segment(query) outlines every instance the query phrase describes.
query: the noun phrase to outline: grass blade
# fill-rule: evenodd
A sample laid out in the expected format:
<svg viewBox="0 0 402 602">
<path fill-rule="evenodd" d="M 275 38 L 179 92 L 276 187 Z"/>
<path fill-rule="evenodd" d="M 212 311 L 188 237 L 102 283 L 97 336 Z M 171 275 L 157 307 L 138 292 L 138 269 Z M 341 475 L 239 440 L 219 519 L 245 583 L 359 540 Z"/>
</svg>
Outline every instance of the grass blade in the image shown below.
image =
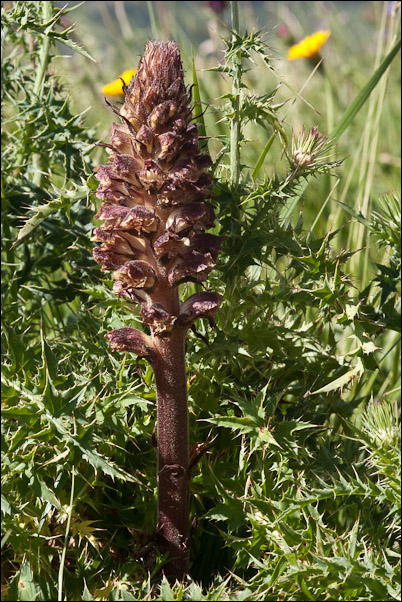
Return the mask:
<svg viewBox="0 0 402 602">
<path fill-rule="evenodd" d="M 338 124 L 328 137 L 338 139 L 344 133 L 370 96 L 372 92 L 399 51 L 401 46 L 401 39 L 400 37 L 394 46 L 373 74 L 366 84 L 346 110 Z"/>
<path fill-rule="evenodd" d="M 201 101 L 200 92 L 195 66 L 193 48 L 192 50 L 192 64 L 193 86 L 192 93 L 194 101 L 194 108 L 195 122 L 199 124 L 199 135 L 205 138 L 206 134 L 206 130 L 203 115 L 202 105 Z"/>
<path fill-rule="evenodd" d="M 255 180 L 261 167 L 270 148 L 276 136 L 276 131 L 275 131 L 268 140 L 262 152 L 254 169 L 252 173 L 252 177 L 254 181 Z"/>
</svg>

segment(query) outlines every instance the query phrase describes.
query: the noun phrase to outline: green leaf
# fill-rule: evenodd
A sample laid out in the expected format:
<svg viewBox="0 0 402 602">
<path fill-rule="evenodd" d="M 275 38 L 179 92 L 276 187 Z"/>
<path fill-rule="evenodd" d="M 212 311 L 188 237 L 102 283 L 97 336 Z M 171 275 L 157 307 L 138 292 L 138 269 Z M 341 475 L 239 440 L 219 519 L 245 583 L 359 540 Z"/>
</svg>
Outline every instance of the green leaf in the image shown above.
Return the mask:
<svg viewBox="0 0 402 602">
<path fill-rule="evenodd" d="M 194 107 L 193 111 L 195 118 L 194 122 L 200 124 L 199 129 L 199 135 L 205 138 L 206 134 L 205 122 L 204 122 L 202 106 L 198 81 L 195 66 L 193 48 L 192 50 L 192 64 L 193 86 L 192 91 L 194 102 Z M 204 145 L 204 141 L 201 141 L 201 144 Z"/>
<path fill-rule="evenodd" d="M 122 602 L 128 602 L 135 601 L 138 599 L 135 597 L 131 594 L 125 589 L 119 588 L 119 595 Z"/>
<path fill-rule="evenodd" d="M 218 521 L 224 521 L 228 523 L 228 528 L 231 530 L 235 530 L 244 525 L 245 519 L 245 515 L 242 503 L 232 497 L 223 503 L 218 504 L 212 509 L 206 513 L 205 518 L 212 519 Z"/>
<path fill-rule="evenodd" d="M 135 482 L 138 480 L 120 468 L 115 467 L 108 461 L 97 453 L 89 448 L 87 443 L 82 444 L 74 437 L 70 435 L 62 423 L 62 422 L 46 412 L 46 417 L 55 427 L 58 432 L 68 441 L 74 446 L 78 448 L 82 454 L 83 459 L 87 461 L 97 470 L 99 470 L 115 479 L 114 478 Z"/>
<path fill-rule="evenodd" d="M 82 596 L 82 600 L 86 602 L 93 601 L 93 597 L 88 589 L 87 584 L 85 583 L 83 592 Z"/>
<path fill-rule="evenodd" d="M 363 224 L 366 227 L 371 228 L 372 226 L 371 222 L 364 217 L 361 213 L 356 212 L 353 208 L 339 200 L 334 197 L 333 200 L 340 206 L 348 213 L 353 216 L 356 220 Z"/>
<path fill-rule="evenodd" d="M 258 174 L 268 152 L 272 145 L 277 133 L 277 131 L 274 131 L 274 132 L 268 140 L 262 152 L 252 173 L 252 177 L 254 181 L 257 178 Z"/>
<path fill-rule="evenodd" d="M 203 595 L 202 589 L 199 585 L 195 583 L 191 583 L 189 587 L 186 592 L 186 597 L 189 596 L 187 599 L 195 601 L 195 602 L 205 600 L 205 598 Z"/>
<path fill-rule="evenodd" d="M 18 593 L 19 597 L 17 599 L 22 601 L 31 602 L 35 600 L 37 596 L 37 591 L 34 582 L 33 578 L 33 574 L 30 563 L 27 559 L 23 565 L 19 572 L 18 583 Z"/>
<path fill-rule="evenodd" d="M 352 381 L 356 378 L 360 378 L 364 371 L 364 367 L 362 362 L 360 358 L 357 359 L 356 365 L 349 371 L 340 377 L 329 383 L 323 387 L 315 391 L 310 393 L 310 395 L 314 395 L 322 393 L 327 393 L 334 390 L 341 389 Z"/>
<path fill-rule="evenodd" d="M 73 25 L 60 32 L 53 30 L 53 27 L 58 24 L 59 18 L 62 11 L 60 11 L 55 15 L 46 23 L 38 24 L 34 19 L 30 19 L 27 13 L 26 17 L 20 27 L 21 30 L 33 31 L 40 35 L 46 36 L 54 42 L 60 43 L 64 45 L 94 62 L 98 62 L 83 48 L 68 36 L 73 32 Z"/>
<path fill-rule="evenodd" d="M 14 504 L 11 504 L 8 500 L 5 495 L 1 494 L 1 511 L 5 514 L 7 514 L 15 516 L 19 512 L 17 508 Z"/>
<path fill-rule="evenodd" d="M 238 431 L 246 433 L 254 432 L 259 427 L 255 424 L 255 420 L 251 418 L 247 417 L 239 417 L 234 416 L 230 417 L 219 417 L 215 418 L 203 419 L 203 421 L 211 423 L 221 427 L 230 428 L 235 431 Z"/>
<path fill-rule="evenodd" d="M 40 479 L 38 475 L 34 474 L 31 480 L 30 486 L 34 495 L 43 500 L 47 502 L 57 509 L 61 508 L 60 504 L 53 492 L 49 489 L 42 479 Z"/>
<path fill-rule="evenodd" d="M 46 218 L 60 210 L 65 208 L 69 205 L 69 201 L 66 199 L 57 199 L 49 202 L 47 204 L 31 208 L 35 213 L 32 217 L 27 220 L 24 225 L 19 231 L 16 241 L 11 248 L 15 248 L 21 241 L 32 233 Z"/>
<path fill-rule="evenodd" d="M 35 207 L 30 208 L 36 213 L 25 222 L 24 226 L 20 230 L 16 240 L 11 248 L 15 248 L 20 242 L 28 236 L 47 218 L 60 210 L 65 209 L 68 216 L 71 206 L 73 203 L 86 197 L 88 193 L 86 186 L 76 186 L 75 189 L 67 191 L 63 191 L 53 186 L 53 189 L 60 194 L 58 199 L 52 200 L 45 204 Z"/>
<path fill-rule="evenodd" d="M 175 600 L 172 589 L 171 589 L 169 584 L 165 576 L 164 575 L 160 586 L 160 600 L 165 601 L 171 601 Z"/>
<path fill-rule="evenodd" d="M 277 560 L 275 567 L 271 575 L 269 582 L 269 587 L 272 587 L 280 577 L 286 569 L 288 565 L 288 560 L 284 557 L 279 557 Z"/>
</svg>

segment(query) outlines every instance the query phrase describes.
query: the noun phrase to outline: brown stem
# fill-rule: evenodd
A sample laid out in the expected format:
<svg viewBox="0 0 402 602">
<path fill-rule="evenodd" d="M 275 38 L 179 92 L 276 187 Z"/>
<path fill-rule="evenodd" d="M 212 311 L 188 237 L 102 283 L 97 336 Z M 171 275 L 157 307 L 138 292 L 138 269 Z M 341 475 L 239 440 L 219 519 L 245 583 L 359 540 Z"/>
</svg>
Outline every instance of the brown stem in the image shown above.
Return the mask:
<svg viewBox="0 0 402 602">
<path fill-rule="evenodd" d="M 156 355 L 153 365 L 156 383 L 158 408 L 157 413 L 158 479 L 158 532 L 162 539 L 162 551 L 167 552 L 171 559 L 165 569 L 166 576 L 171 580 L 182 580 L 188 572 L 189 503 L 189 447 L 188 424 L 187 385 L 185 365 L 185 328 L 174 328 L 171 334 L 165 337 L 154 337 Z M 177 297 L 177 289 L 168 291 Z"/>
</svg>

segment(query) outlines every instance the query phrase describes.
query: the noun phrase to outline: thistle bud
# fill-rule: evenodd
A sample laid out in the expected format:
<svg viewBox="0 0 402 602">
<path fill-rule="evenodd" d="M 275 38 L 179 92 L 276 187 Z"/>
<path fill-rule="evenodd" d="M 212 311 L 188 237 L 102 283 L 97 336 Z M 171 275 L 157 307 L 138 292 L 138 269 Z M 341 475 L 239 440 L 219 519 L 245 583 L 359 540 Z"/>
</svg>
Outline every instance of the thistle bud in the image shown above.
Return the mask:
<svg viewBox="0 0 402 602">
<path fill-rule="evenodd" d="M 293 134 L 292 141 L 292 154 L 294 163 L 297 168 L 303 170 L 315 169 L 322 170 L 336 165 L 338 163 L 328 163 L 329 154 L 325 154 L 331 149 L 331 141 L 328 140 L 328 136 L 319 132 L 318 127 L 313 127 L 307 134 L 303 127 L 297 138 Z"/>
</svg>

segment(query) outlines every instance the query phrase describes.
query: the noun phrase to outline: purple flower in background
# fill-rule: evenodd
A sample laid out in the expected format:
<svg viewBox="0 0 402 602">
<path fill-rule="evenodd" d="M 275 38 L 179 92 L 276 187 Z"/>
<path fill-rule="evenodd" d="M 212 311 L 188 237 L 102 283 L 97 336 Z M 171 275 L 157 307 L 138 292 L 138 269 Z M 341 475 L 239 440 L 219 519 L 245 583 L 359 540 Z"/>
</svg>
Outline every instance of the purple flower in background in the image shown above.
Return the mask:
<svg viewBox="0 0 402 602">
<path fill-rule="evenodd" d="M 211 0 L 213 1 L 208 1 L 204 2 L 210 9 L 219 14 L 223 12 L 225 9 L 228 3 L 227 1 L 221 1 L 217 0 L 215 1 Z"/>
<path fill-rule="evenodd" d="M 401 2 L 389 1 L 388 4 L 387 8 L 387 12 L 389 17 L 392 17 L 397 14 L 401 7 Z"/>
</svg>

